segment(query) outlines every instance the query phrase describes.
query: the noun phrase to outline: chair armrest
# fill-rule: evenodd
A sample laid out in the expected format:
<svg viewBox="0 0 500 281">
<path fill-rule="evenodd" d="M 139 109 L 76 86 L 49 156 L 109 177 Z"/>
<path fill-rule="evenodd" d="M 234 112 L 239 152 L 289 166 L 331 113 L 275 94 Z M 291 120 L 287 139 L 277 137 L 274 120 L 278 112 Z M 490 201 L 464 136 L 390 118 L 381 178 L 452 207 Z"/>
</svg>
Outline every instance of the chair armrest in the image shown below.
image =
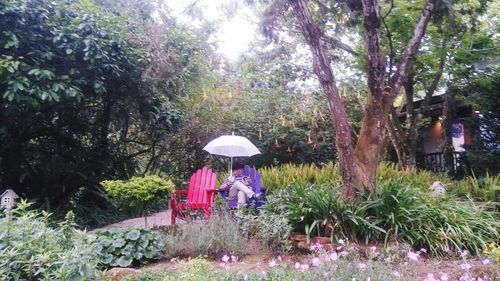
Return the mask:
<svg viewBox="0 0 500 281">
<path fill-rule="evenodd" d="M 174 189 L 173 194 L 178 195 L 183 194 L 187 195 L 188 194 L 188 190 L 175 190 Z"/>
<path fill-rule="evenodd" d="M 189 190 L 173 190 L 172 195 L 172 200 L 178 201 L 182 201 L 181 198 L 183 197 L 187 197 L 188 191 Z"/>
</svg>

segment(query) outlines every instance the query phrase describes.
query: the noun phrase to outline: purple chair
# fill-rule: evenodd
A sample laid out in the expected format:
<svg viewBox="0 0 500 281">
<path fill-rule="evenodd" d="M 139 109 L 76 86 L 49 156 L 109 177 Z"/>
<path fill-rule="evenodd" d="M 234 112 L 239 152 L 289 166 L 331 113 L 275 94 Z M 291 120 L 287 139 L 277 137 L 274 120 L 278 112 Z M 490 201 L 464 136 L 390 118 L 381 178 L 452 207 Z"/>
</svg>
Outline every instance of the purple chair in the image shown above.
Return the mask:
<svg viewBox="0 0 500 281">
<path fill-rule="evenodd" d="M 261 177 L 257 170 L 253 167 L 251 167 L 247 165 L 244 166 L 243 174 L 244 176 L 248 176 L 251 180 L 252 184 L 252 190 L 256 193 L 261 193 L 265 195 L 266 189 L 262 186 L 261 181 Z M 237 208 L 238 204 L 237 203 L 237 197 L 236 199 L 228 201 L 228 207 L 231 208 Z M 255 206 L 258 207 L 264 205 L 264 201 L 265 199 L 264 198 L 259 201 L 255 202 Z M 220 192 L 221 195 L 225 200 L 228 195 L 228 191 L 224 192 Z M 250 200 L 247 199 L 247 204 L 250 204 Z"/>
</svg>

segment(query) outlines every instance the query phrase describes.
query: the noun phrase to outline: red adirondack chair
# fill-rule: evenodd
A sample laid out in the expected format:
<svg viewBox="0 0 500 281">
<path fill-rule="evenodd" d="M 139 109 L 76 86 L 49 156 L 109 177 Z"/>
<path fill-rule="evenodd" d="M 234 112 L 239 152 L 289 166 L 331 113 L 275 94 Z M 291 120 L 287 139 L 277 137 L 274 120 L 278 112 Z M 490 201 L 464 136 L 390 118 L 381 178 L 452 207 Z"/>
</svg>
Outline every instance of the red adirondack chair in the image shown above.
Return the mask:
<svg viewBox="0 0 500 281">
<path fill-rule="evenodd" d="M 172 225 L 176 223 L 176 218 L 180 216 L 184 217 L 184 215 L 190 216 L 193 210 L 202 210 L 205 216 L 209 217 L 213 206 L 216 183 L 216 173 L 206 166 L 201 169 L 197 170 L 190 178 L 188 186 L 188 190 L 175 190 L 172 195 L 171 204 L 172 211 L 171 216 Z M 186 199 L 181 199 L 182 196 Z"/>
</svg>

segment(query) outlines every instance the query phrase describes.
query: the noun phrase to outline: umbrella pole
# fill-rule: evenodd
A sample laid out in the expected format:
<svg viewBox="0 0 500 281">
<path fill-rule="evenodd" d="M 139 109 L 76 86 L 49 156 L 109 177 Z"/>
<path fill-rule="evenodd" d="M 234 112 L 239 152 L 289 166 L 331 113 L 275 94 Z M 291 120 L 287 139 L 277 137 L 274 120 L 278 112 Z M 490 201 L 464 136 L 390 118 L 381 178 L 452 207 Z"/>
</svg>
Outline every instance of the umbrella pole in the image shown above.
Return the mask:
<svg viewBox="0 0 500 281">
<path fill-rule="evenodd" d="M 229 165 L 230 169 L 230 177 L 232 177 L 232 169 L 233 171 L 232 167 L 233 161 L 233 157 L 230 157 L 230 167 Z"/>
</svg>

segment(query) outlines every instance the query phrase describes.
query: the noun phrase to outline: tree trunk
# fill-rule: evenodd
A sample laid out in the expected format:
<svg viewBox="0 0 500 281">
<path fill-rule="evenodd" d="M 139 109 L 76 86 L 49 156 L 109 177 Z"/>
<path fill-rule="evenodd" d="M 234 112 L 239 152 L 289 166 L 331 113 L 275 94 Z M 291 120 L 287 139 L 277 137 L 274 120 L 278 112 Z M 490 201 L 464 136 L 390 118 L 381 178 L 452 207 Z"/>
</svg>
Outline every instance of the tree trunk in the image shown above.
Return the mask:
<svg viewBox="0 0 500 281">
<path fill-rule="evenodd" d="M 336 146 L 340 164 L 343 183 L 342 198 L 349 201 L 364 193 L 375 193 L 375 174 L 378 166 L 379 156 L 384 146 L 384 137 L 387 118 L 392 107 L 392 103 L 401 86 L 401 81 L 406 79 L 412 61 L 417 51 L 433 9 L 433 0 L 428 0 L 415 27 L 411 38 L 400 61 L 399 67 L 389 82 L 390 87 L 386 87 L 384 75 L 385 71 L 385 58 L 380 51 L 380 30 L 381 22 L 379 0 L 363 0 L 363 4 L 367 66 L 368 101 L 365 110 L 360 133 L 356 146 L 354 146 L 346 112 L 338 90 L 336 86 L 326 47 L 321 39 L 322 35 L 321 30 L 314 22 L 307 6 L 306 0 L 288 0 L 298 21 L 305 39 L 310 48 L 313 58 L 313 69 L 326 95 L 335 131 Z"/>
<path fill-rule="evenodd" d="M 335 83 L 335 79 L 330 64 L 330 60 L 323 41 L 321 39 L 322 35 L 320 30 L 317 25 L 313 23 L 311 15 L 304 0 L 297 1 L 289 1 L 301 26 L 302 32 L 310 48 L 313 58 L 313 69 L 325 93 L 331 114 L 332 124 L 334 125 L 335 137 L 335 142 L 340 164 L 343 186 L 342 195 L 344 199 L 354 199 L 356 196 L 356 190 L 352 183 L 353 173 L 353 155 L 354 147 L 352 139 L 351 130 L 345 108 Z"/>
</svg>

